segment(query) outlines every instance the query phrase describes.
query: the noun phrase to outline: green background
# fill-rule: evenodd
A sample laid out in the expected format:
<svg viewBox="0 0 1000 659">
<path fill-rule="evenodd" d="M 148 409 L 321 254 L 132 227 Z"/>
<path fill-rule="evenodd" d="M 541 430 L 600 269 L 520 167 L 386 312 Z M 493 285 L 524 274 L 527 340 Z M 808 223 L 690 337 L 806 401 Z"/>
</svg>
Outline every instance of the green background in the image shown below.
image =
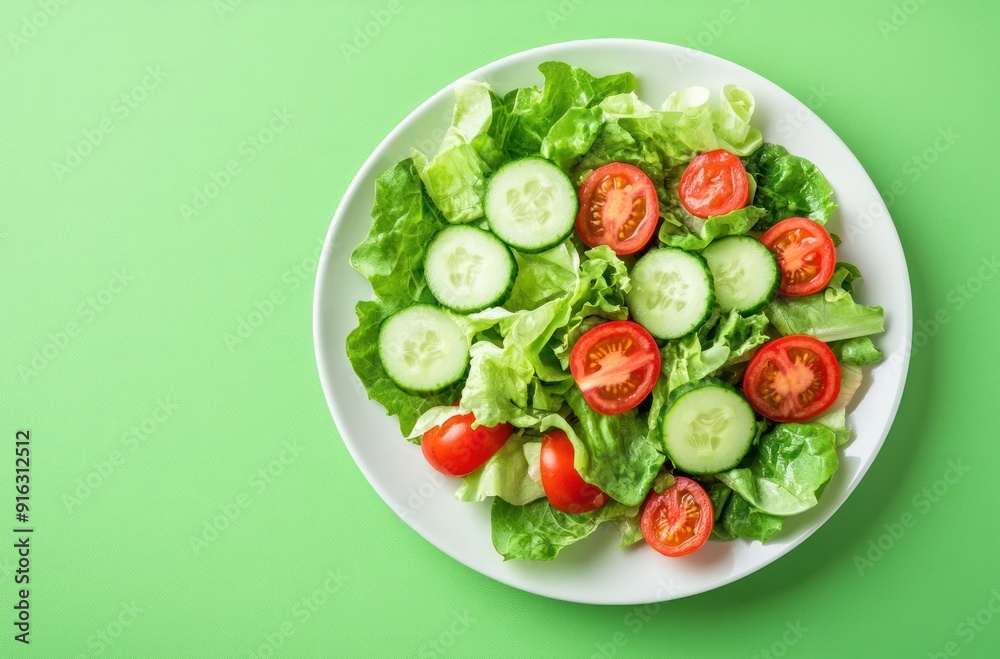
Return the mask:
<svg viewBox="0 0 1000 659">
<path fill-rule="evenodd" d="M 399 0 L 389 22 L 357 53 L 344 49 L 389 1 L 174 0 L 161 2 L 5 0 L 0 8 L 0 456 L 0 655 L 52 657 L 447 656 L 866 656 L 998 656 L 1000 625 L 987 607 L 1000 580 L 995 506 L 1000 455 L 996 440 L 997 282 L 980 262 L 997 256 L 995 137 L 1000 23 L 995 2 L 864 1 L 820 3 L 712 0 L 686 3 L 565 1 L 470 3 Z M 821 87 L 829 96 L 814 108 L 859 157 L 881 191 L 895 188 L 890 205 L 910 268 L 917 337 L 906 390 L 894 428 L 868 476 L 838 513 L 800 548 L 765 569 L 717 591 L 647 609 L 572 605 L 516 591 L 465 568 L 423 540 L 384 504 L 354 465 L 332 422 L 318 381 L 312 345 L 311 314 L 315 256 L 341 196 L 368 154 L 411 109 L 453 79 L 503 56 L 558 41 L 622 35 L 697 47 L 757 71 L 806 102 Z M 32 645 L 13 642 L 13 443 L 16 429 L 32 430 Z M 190 541 L 227 510 L 234 520 L 202 547 Z M 939 130 L 959 135 L 947 148 L 934 147 Z M 78 148 L 89 132 L 97 146 Z"/>
</svg>

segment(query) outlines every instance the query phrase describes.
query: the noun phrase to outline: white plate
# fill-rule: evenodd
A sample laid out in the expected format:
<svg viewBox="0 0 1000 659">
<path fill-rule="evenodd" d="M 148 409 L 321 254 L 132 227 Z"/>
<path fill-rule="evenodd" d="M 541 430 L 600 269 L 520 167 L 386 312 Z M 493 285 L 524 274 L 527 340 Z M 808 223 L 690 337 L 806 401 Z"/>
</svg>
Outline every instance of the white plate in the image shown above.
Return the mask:
<svg viewBox="0 0 1000 659">
<path fill-rule="evenodd" d="M 395 419 L 367 397 L 346 356 L 345 339 L 356 324 L 354 305 L 372 295 L 369 283 L 349 266 L 349 253 L 368 233 L 376 175 L 409 155 L 412 145 L 432 152 L 450 121 L 453 84 L 440 91 L 411 113 L 385 138 L 354 178 L 332 220 L 317 277 L 314 305 L 314 340 L 321 382 L 335 422 L 353 458 L 377 492 L 413 529 L 450 556 L 489 577 L 527 591 L 562 600 L 604 604 L 630 604 L 669 600 L 713 589 L 761 569 L 805 540 L 839 508 L 871 465 L 890 428 L 902 394 L 908 363 L 911 328 L 911 299 L 907 269 L 900 242 L 885 205 L 860 163 L 832 130 L 799 101 L 773 83 L 744 68 L 714 56 L 663 43 L 620 39 L 600 39 L 557 44 L 506 57 L 465 76 L 485 81 L 502 94 L 512 88 L 542 83 L 537 64 L 549 60 L 562 60 L 600 75 L 632 70 L 638 78 L 640 98 L 657 107 L 673 90 L 701 84 L 716 93 L 727 82 L 749 88 L 758 104 L 753 120 L 765 138 L 815 162 L 832 184 L 840 207 L 828 227 L 843 238 L 838 258 L 856 264 L 866 276 L 858 299 L 885 307 L 888 331 L 876 340 L 890 358 L 869 371 L 861 398 L 848 417 L 856 438 L 842 450 L 841 466 L 815 509 L 787 521 L 783 530 L 765 546 L 755 542 L 710 543 L 703 549 L 681 560 L 662 557 L 647 546 L 617 551 L 612 524 L 567 549 L 551 562 L 502 561 L 491 545 L 488 504 L 458 503 L 452 496 L 460 480 L 443 478 L 427 465 L 418 448 L 402 439 Z"/>
</svg>

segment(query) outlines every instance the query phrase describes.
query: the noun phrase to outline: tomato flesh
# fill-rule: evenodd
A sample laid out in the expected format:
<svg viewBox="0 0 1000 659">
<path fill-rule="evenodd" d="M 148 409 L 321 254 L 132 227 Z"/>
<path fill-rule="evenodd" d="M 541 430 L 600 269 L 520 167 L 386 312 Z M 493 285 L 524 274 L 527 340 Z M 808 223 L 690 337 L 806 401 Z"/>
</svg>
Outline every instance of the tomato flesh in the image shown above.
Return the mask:
<svg viewBox="0 0 1000 659">
<path fill-rule="evenodd" d="M 711 533 L 714 516 L 711 500 L 703 488 L 697 482 L 685 477 L 676 477 L 673 485 L 662 493 L 651 492 L 645 502 L 640 523 L 644 538 L 656 551 L 670 557 L 677 557 L 687 555 L 703 546 Z"/>
<path fill-rule="evenodd" d="M 678 192 L 682 204 L 688 212 L 697 217 L 705 218 L 727 214 L 746 206 L 748 202 L 749 183 L 745 168 L 740 158 L 722 149 L 700 154 L 693 159 L 686 168 L 679 183 Z"/>
<path fill-rule="evenodd" d="M 550 504 L 556 509 L 566 513 L 575 514 L 598 509 L 607 502 L 609 497 L 597 487 L 585 482 L 574 467 L 574 448 L 566 433 L 561 430 L 555 430 L 544 436 L 540 456 L 540 468 L 542 485 Z"/>
<path fill-rule="evenodd" d="M 598 168 L 592 172 L 578 190 L 580 204 L 575 226 L 580 239 L 591 248 L 606 244 L 619 255 L 632 254 L 642 249 L 649 241 L 656 227 L 659 216 L 659 203 L 653 183 L 641 169 L 626 163 L 614 162 Z"/>
<path fill-rule="evenodd" d="M 782 220 L 770 229 L 760 238 L 760 242 L 776 255 L 782 275 L 782 280 L 779 290 L 781 294 L 791 296 L 803 296 L 818 292 L 826 287 L 834 273 L 836 260 L 833 242 L 829 235 L 821 225 L 809 219 L 796 217 Z"/>
<path fill-rule="evenodd" d="M 839 395 L 841 379 L 840 367 L 831 349 L 824 343 L 813 337 L 802 335 L 791 335 L 765 343 L 752 358 L 744 376 L 743 387 L 751 406 L 760 414 L 772 420 L 783 423 L 803 422 L 821 414 L 829 408 Z"/>
<path fill-rule="evenodd" d="M 507 423 L 492 427 L 482 426 L 471 428 L 475 421 L 475 414 L 469 413 L 451 417 L 441 424 L 425 432 L 421 441 L 421 450 L 429 464 L 441 473 L 451 476 L 464 476 L 479 468 L 502 447 L 513 432 L 513 426 Z"/>
<path fill-rule="evenodd" d="M 644 327 L 632 321 L 612 321 L 598 326 L 585 333 L 577 340 L 570 357 L 570 371 L 586 402 L 597 412 L 607 415 L 618 414 L 634 408 L 650 393 L 660 374 L 661 358 L 654 339 Z"/>
</svg>

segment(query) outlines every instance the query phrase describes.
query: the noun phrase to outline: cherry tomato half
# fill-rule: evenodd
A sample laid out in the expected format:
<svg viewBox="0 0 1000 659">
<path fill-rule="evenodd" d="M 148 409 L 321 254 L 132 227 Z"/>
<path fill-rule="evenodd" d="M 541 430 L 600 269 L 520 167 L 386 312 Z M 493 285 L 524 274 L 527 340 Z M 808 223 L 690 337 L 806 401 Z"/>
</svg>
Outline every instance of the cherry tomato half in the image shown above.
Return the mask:
<svg viewBox="0 0 1000 659">
<path fill-rule="evenodd" d="M 475 418 L 474 413 L 452 416 L 442 424 L 424 432 L 421 443 L 421 449 L 429 464 L 441 473 L 451 476 L 464 476 L 479 468 L 502 447 L 513 432 L 513 426 L 506 423 L 494 427 L 480 426 L 472 428 Z"/>
<path fill-rule="evenodd" d="M 608 496 L 596 486 L 586 483 L 574 468 L 574 447 L 563 430 L 553 430 L 544 437 L 540 455 L 540 469 L 543 488 L 551 505 L 558 510 L 572 514 L 586 512 L 600 508 L 607 502 Z"/>
<path fill-rule="evenodd" d="M 689 163 L 680 180 L 678 191 L 681 202 L 688 212 L 697 217 L 704 218 L 728 214 L 747 205 L 749 185 L 746 171 L 741 159 L 722 149 L 700 154 Z"/>
<path fill-rule="evenodd" d="M 752 407 L 763 416 L 781 423 L 802 422 L 819 415 L 829 408 L 838 397 L 841 384 L 841 377 L 839 365 L 831 349 L 824 343 L 813 337 L 802 335 L 789 335 L 766 343 L 759 349 L 750 362 L 744 375 L 743 389 Z"/>
<path fill-rule="evenodd" d="M 654 185 L 647 175 L 637 167 L 626 163 L 612 162 L 593 171 L 578 190 L 579 208 L 575 226 L 580 239 L 591 248 L 606 244 L 619 255 L 632 254 L 642 249 L 650 241 L 659 219 L 659 202 Z"/>
<path fill-rule="evenodd" d="M 696 482 L 686 477 L 676 477 L 673 485 L 661 494 L 651 491 L 644 505 L 640 524 L 643 535 L 648 544 L 660 553 L 670 557 L 680 557 L 695 551 L 704 545 L 712 530 L 714 514 L 710 498 L 703 488 Z"/>
<path fill-rule="evenodd" d="M 760 238 L 760 242 L 776 255 L 782 275 L 782 280 L 779 290 L 781 294 L 791 296 L 802 296 L 815 293 L 825 288 L 834 273 L 836 260 L 834 246 L 831 238 L 823 227 L 810 219 L 796 217 L 786 219 L 777 223 Z"/>
<path fill-rule="evenodd" d="M 632 321 L 613 321 L 599 325 L 582 335 L 575 344 L 570 357 L 570 370 L 587 403 L 597 412 L 607 415 L 619 414 L 635 407 L 650 393 L 660 374 L 661 357 L 654 339 L 644 327 Z"/>
</svg>

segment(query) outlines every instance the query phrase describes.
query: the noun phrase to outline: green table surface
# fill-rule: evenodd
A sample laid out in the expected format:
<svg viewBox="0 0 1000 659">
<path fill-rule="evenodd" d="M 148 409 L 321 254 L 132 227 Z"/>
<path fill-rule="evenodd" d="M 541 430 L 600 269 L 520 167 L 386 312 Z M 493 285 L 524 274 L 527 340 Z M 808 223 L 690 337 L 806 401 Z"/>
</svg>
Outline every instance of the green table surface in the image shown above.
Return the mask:
<svg viewBox="0 0 1000 659">
<path fill-rule="evenodd" d="M 993 280 L 1000 241 L 997 212 L 998 8 L 993 1 L 886 0 L 826 2 L 743 0 L 614 3 L 578 0 L 471 3 L 400 0 L 176 0 L 149 2 L 6 0 L 0 6 L 0 414 L 0 656 L 77 657 L 591 657 L 678 656 L 927 657 L 1000 655 L 1000 534 L 997 529 L 997 332 L 1000 280 Z M 448 558 L 398 519 L 362 476 L 339 437 L 321 391 L 313 353 L 311 311 L 317 251 L 339 201 L 355 172 L 385 135 L 420 102 L 461 75 L 508 54 L 560 41 L 611 36 L 660 40 L 709 51 L 760 73 L 807 103 L 842 137 L 886 195 L 910 266 L 916 338 L 907 386 L 894 427 L 867 477 L 832 520 L 792 553 L 737 583 L 688 599 L 647 607 L 597 607 L 553 601 L 496 583 Z M 19 428 L 31 432 L 30 646 L 15 641 L 14 443 Z M 205 529 L 227 515 L 217 534 Z"/>
</svg>

